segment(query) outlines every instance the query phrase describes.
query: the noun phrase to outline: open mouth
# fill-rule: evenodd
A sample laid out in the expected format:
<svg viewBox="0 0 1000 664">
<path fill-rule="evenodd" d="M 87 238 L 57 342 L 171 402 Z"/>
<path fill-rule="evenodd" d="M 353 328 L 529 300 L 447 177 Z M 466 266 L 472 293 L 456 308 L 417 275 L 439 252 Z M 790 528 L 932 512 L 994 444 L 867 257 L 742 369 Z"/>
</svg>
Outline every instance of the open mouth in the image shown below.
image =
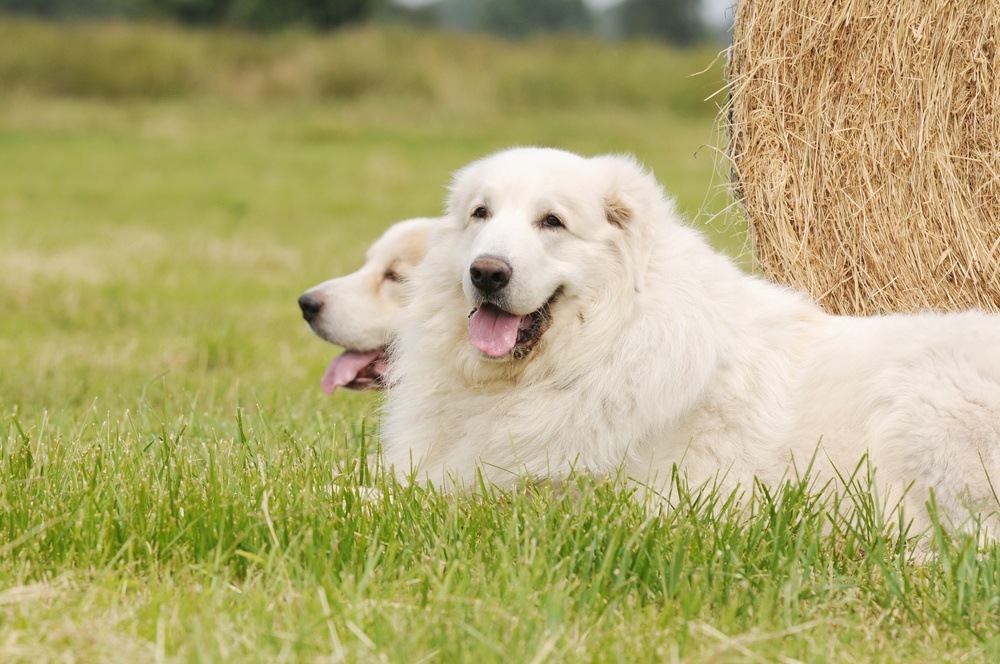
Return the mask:
<svg viewBox="0 0 1000 664">
<path fill-rule="evenodd" d="M 483 303 L 469 314 L 469 337 L 471 344 L 487 357 L 498 358 L 509 356 L 514 359 L 521 359 L 527 356 L 536 345 L 551 324 L 551 307 L 561 294 L 561 288 L 556 290 L 544 305 L 534 312 L 521 316 L 507 312 L 492 304 Z"/>
<path fill-rule="evenodd" d="M 370 351 L 358 351 L 346 350 L 332 361 L 324 373 L 321 382 L 321 387 L 326 394 L 332 394 L 338 386 L 354 390 L 383 389 L 387 379 L 387 365 L 385 355 L 385 347 Z"/>
</svg>

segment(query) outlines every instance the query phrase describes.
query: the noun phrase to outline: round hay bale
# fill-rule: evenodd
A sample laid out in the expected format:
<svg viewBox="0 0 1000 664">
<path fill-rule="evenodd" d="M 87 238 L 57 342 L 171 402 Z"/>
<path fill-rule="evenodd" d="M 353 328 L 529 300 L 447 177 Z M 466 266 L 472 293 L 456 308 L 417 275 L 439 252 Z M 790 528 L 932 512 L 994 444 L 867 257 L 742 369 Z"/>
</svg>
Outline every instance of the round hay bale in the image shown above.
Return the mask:
<svg viewBox="0 0 1000 664">
<path fill-rule="evenodd" d="M 829 312 L 859 314 L 928 309 L 952 310 L 979 307 L 1000 311 L 1000 3 L 996 0 L 780 0 L 739 0 L 730 57 L 729 150 L 737 199 L 744 209 L 759 269 L 775 280 L 806 290 Z"/>
</svg>

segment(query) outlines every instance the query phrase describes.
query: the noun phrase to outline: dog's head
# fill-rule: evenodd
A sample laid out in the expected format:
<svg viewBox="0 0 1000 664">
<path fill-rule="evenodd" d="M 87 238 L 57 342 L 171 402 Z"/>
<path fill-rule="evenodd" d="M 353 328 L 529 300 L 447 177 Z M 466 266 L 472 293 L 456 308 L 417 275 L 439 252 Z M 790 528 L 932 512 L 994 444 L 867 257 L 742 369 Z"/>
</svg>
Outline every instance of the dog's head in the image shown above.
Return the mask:
<svg viewBox="0 0 1000 664">
<path fill-rule="evenodd" d="M 328 393 L 341 386 L 356 389 L 378 388 L 382 386 L 386 369 L 384 351 L 393 336 L 392 321 L 405 304 L 407 291 L 405 282 L 427 251 L 428 234 L 436 219 L 419 218 L 395 223 L 368 249 L 364 265 L 354 273 L 326 281 L 306 291 L 298 300 L 301 311 L 311 330 L 322 339 L 345 348 L 344 352 L 330 364 L 322 380 L 322 388 Z"/>
<path fill-rule="evenodd" d="M 653 220 L 666 214 L 668 203 L 655 179 L 630 157 L 616 156 L 583 157 L 555 149 L 519 148 L 504 151 L 469 165 L 455 175 L 448 207 L 450 224 L 461 229 L 459 243 L 462 289 L 470 307 L 469 340 L 483 357 L 498 360 L 519 360 L 528 356 L 550 328 L 566 318 L 583 322 L 592 307 L 607 297 L 626 298 L 644 288 Z"/>
</svg>

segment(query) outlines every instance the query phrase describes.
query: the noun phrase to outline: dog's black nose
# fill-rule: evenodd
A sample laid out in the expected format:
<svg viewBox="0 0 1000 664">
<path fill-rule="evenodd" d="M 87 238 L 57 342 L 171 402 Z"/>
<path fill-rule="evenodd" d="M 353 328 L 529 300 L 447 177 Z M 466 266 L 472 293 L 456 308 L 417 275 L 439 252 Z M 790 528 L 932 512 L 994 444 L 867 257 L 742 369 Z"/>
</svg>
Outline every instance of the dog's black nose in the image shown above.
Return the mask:
<svg viewBox="0 0 1000 664">
<path fill-rule="evenodd" d="M 470 267 L 470 274 L 472 283 L 478 290 L 487 295 L 495 293 L 501 290 L 509 283 L 512 273 L 512 267 L 503 259 L 491 256 L 481 256 L 474 261 Z"/>
<path fill-rule="evenodd" d="M 298 299 L 298 303 L 301 309 L 303 317 L 306 321 L 311 323 L 313 320 L 319 313 L 323 306 L 323 302 L 317 298 L 308 294 L 304 294 Z"/>
</svg>

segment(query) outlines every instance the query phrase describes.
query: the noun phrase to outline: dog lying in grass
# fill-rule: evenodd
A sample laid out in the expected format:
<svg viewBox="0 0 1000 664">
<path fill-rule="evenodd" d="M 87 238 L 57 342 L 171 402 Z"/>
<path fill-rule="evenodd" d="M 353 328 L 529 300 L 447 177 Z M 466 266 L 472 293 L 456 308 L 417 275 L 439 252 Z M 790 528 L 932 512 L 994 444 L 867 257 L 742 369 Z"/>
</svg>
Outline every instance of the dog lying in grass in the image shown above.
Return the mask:
<svg viewBox="0 0 1000 664">
<path fill-rule="evenodd" d="M 677 467 L 691 486 L 750 487 L 756 479 L 772 486 L 808 468 L 813 476 L 837 486 L 866 456 L 875 468 L 882 505 L 903 505 L 910 516 L 926 515 L 925 502 L 933 491 L 941 517 L 957 528 L 970 511 L 991 515 L 998 507 L 990 478 L 1000 477 L 1000 317 L 984 313 L 897 315 L 864 318 L 827 315 L 802 294 L 744 273 L 684 224 L 654 177 L 629 156 L 584 157 L 552 149 L 522 148 L 501 152 L 460 169 L 454 177 L 445 218 L 434 224 L 426 257 L 412 273 L 412 291 L 395 332 L 393 377 L 382 427 L 384 463 L 397 474 L 441 487 L 475 486 L 480 477 L 503 488 L 522 478 L 562 479 L 573 470 L 604 476 L 624 471 L 636 484 L 666 495 Z M 385 336 L 352 347 L 374 353 Z"/>
<path fill-rule="evenodd" d="M 297 300 L 304 318 L 313 332 L 322 339 L 346 349 L 330 363 L 321 380 L 322 390 L 331 395 L 338 386 L 358 390 L 383 388 L 386 380 L 386 348 L 392 337 L 392 320 L 406 302 L 405 282 L 426 252 L 429 231 L 438 220 L 431 218 L 414 218 L 394 224 L 368 249 L 364 266 L 349 275 L 328 280 L 308 290 Z"/>
</svg>

